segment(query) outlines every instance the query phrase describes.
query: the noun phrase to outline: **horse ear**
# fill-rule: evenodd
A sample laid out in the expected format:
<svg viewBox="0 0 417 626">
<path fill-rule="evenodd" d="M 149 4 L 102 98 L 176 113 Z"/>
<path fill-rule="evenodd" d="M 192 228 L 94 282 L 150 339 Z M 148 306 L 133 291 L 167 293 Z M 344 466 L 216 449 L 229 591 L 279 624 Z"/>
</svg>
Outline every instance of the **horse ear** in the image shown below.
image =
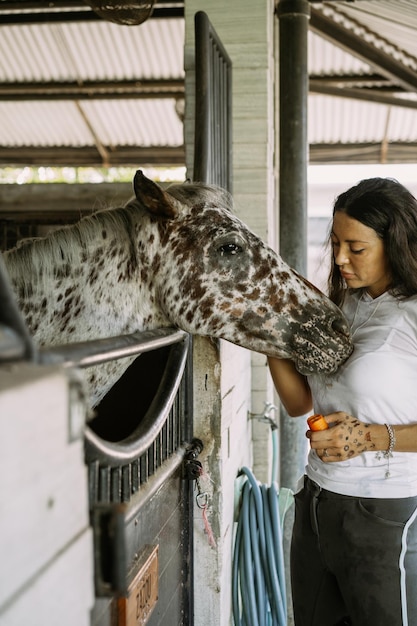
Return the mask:
<svg viewBox="0 0 417 626">
<path fill-rule="evenodd" d="M 153 215 L 157 217 L 161 217 L 173 219 L 177 214 L 177 210 L 174 205 L 170 202 L 169 197 L 158 185 L 146 177 L 141 170 L 138 170 L 134 177 L 134 189 L 135 195 L 139 202 Z"/>
</svg>

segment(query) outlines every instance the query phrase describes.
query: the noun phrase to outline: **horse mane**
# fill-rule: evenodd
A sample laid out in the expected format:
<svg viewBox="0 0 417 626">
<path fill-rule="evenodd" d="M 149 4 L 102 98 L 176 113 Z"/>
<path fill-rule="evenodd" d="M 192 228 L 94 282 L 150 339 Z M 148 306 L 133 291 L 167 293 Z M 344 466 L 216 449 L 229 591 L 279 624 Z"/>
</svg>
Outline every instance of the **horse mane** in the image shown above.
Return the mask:
<svg viewBox="0 0 417 626">
<path fill-rule="evenodd" d="M 76 223 L 63 226 L 49 233 L 45 237 L 41 237 L 22 240 L 16 247 L 3 253 L 7 268 L 11 278 L 16 284 L 25 285 L 28 276 L 36 276 L 42 285 L 46 281 L 53 271 L 65 264 L 73 266 L 80 263 L 83 250 L 87 250 L 92 241 L 97 241 L 97 234 L 101 232 L 104 240 L 104 231 L 110 239 L 118 239 L 118 233 L 122 233 L 124 238 L 128 236 L 129 240 L 133 234 L 132 221 L 131 200 L 126 206 L 101 209 L 91 215 L 83 217 Z"/>
<path fill-rule="evenodd" d="M 83 261 L 81 252 L 88 250 L 90 243 L 97 240 L 97 234 L 101 232 L 104 240 L 105 235 L 113 240 L 129 241 L 129 245 L 133 250 L 134 244 L 132 239 L 134 235 L 133 216 L 145 210 L 136 198 L 132 197 L 124 206 L 103 208 L 73 224 L 65 225 L 49 233 L 45 236 L 21 241 L 17 246 L 3 254 L 10 277 L 16 286 L 31 289 L 34 285 L 29 284 L 28 277 L 34 277 L 40 289 L 46 288 L 48 280 L 52 273 L 65 264 L 72 267 L 79 266 Z M 232 212 L 233 205 L 232 196 L 222 188 L 201 183 L 181 183 L 170 185 L 165 191 L 179 203 L 189 207 L 208 204 L 219 205 Z"/>
<path fill-rule="evenodd" d="M 214 185 L 210 185 L 199 182 L 175 184 L 170 185 L 165 191 L 170 195 L 183 204 L 190 206 L 205 204 L 218 204 L 230 212 L 233 212 L 233 197 L 228 191 L 221 187 Z"/>
</svg>

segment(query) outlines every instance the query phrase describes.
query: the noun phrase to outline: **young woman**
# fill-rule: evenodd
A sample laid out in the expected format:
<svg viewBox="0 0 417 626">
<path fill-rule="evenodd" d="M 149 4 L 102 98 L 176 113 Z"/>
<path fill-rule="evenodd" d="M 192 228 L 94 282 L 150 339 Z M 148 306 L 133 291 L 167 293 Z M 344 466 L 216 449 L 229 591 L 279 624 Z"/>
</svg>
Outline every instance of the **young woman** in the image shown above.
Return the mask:
<svg viewBox="0 0 417 626">
<path fill-rule="evenodd" d="M 270 370 L 277 390 L 288 413 L 293 416 L 314 412 L 323 414 L 329 425 L 327 430 L 307 433 L 311 445 L 303 488 L 297 494 L 291 554 L 292 590 L 296 626 L 334 626 L 341 623 L 359 626 L 417 626 L 417 201 L 407 189 L 393 179 L 372 178 L 365 180 L 342 194 L 335 200 L 331 233 L 332 259 L 329 280 L 329 296 L 344 312 L 350 324 L 355 351 L 333 376 L 314 375 L 306 378 L 299 374 L 289 360 L 269 359 Z"/>
</svg>

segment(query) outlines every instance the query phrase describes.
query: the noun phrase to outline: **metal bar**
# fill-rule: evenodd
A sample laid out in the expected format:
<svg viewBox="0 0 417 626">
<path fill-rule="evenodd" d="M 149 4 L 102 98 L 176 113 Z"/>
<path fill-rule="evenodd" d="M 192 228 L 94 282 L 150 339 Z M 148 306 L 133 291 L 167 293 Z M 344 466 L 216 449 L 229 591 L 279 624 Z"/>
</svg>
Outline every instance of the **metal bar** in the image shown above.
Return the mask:
<svg viewBox="0 0 417 626">
<path fill-rule="evenodd" d="M 111 491 L 110 478 L 110 467 L 100 467 L 99 472 L 99 500 L 103 502 L 110 502 Z"/>
<path fill-rule="evenodd" d="M 399 97 L 379 92 L 373 89 L 359 88 L 337 87 L 329 85 L 310 83 L 310 93 L 314 93 L 352 99 L 361 100 L 368 102 L 374 102 L 380 104 L 385 104 L 389 106 L 395 106 L 404 108 L 417 109 L 417 100 L 413 100 L 406 98 Z"/>
<path fill-rule="evenodd" d="M 84 2 L 79 0 L 1 0 L 1 10 L 13 11 L 14 10 L 37 10 L 68 9 L 83 8 L 87 10 L 87 8 Z M 161 8 L 176 5 L 184 7 L 184 0 L 157 0 L 156 7 Z"/>
<path fill-rule="evenodd" d="M 148 448 L 147 452 L 148 456 L 148 460 L 147 479 L 154 474 L 156 467 L 156 458 L 157 452 L 156 448 L 157 444 L 157 436 L 153 437 L 151 445 Z"/>
<path fill-rule="evenodd" d="M 120 503 L 122 499 L 121 497 L 122 493 L 122 467 L 116 467 L 111 469 L 111 495 L 110 500 L 116 503 Z"/>
<path fill-rule="evenodd" d="M 103 99 L 107 100 L 141 98 L 151 99 L 172 98 L 183 98 L 185 93 L 184 81 L 182 78 L 165 80 L 150 80 L 104 81 L 87 81 L 82 83 L 68 82 L 61 83 L 51 82 L 44 83 L 38 82 L 28 83 L 24 82 L 0 83 L 0 101 L 19 100 L 29 101 L 64 100 Z"/>
<path fill-rule="evenodd" d="M 316 75 L 310 73 L 309 78 L 310 87 L 316 84 L 321 85 L 334 84 L 336 85 L 349 84 L 357 87 L 361 85 L 370 86 L 389 92 L 390 91 L 403 92 L 404 90 L 400 87 L 394 86 L 391 81 L 379 74 L 336 74 Z"/>
<path fill-rule="evenodd" d="M 308 75 L 307 52 L 308 23 L 310 8 L 308 0 L 280 0 L 277 7 L 279 19 L 279 83 L 280 103 L 279 196 L 280 253 L 286 262 L 302 274 L 306 276 L 307 264 L 307 174 L 308 152 L 307 118 L 308 102 Z M 301 420 L 290 420 L 281 404 L 280 417 L 280 485 L 295 489 L 298 478 L 302 473 L 304 464 L 303 446 L 305 441 L 305 428 Z M 284 546 L 286 559 L 289 555 L 289 551 L 291 531 L 287 525 L 284 528 Z M 291 607 L 289 571 L 286 571 L 288 603 Z"/>
<path fill-rule="evenodd" d="M 194 170 L 193 177 L 195 181 L 202 182 L 208 182 L 209 174 L 210 144 L 210 130 L 211 112 L 209 94 L 210 82 L 209 48 L 209 21 L 207 16 L 204 12 L 200 11 L 195 14 L 195 57 L 196 61 L 195 74 L 195 109 L 194 166 Z"/>
<path fill-rule="evenodd" d="M 132 493 L 133 493 L 132 486 L 132 477 L 133 463 L 122 468 L 122 502 L 128 502 Z"/>
<path fill-rule="evenodd" d="M 104 465 L 113 467 L 127 464 L 142 456 L 144 452 L 152 447 L 163 426 L 172 406 L 184 372 L 188 350 L 188 336 L 184 333 L 183 342 L 174 344 L 170 352 L 165 370 L 160 382 L 158 390 L 148 410 L 138 426 L 127 438 L 119 442 L 112 442 L 101 439 L 91 428 L 87 427 L 85 433 L 85 441 L 86 457 L 88 462 L 98 460 Z M 148 461 L 147 472 L 151 474 L 155 466 L 155 451 L 153 450 Z M 141 457 L 141 483 L 144 478 Z"/>
<path fill-rule="evenodd" d="M 136 459 L 130 464 L 131 472 L 131 494 L 133 494 L 139 490 L 140 486 L 140 482 L 139 478 L 140 472 L 139 461 L 140 460 Z"/>
<path fill-rule="evenodd" d="M 90 10 L 83 11 L 65 11 L 55 12 L 51 11 L 47 12 L 46 11 L 30 13 L 2 13 L 1 18 L 0 26 L 29 24 L 50 23 L 62 23 L 87 22 L 104 21 L 94 11 Z M 179 19 L 184 18 L 184 7 L 168 7 L 159 9 L 156 7 L 149 19 Z"/>
<path fill-rule="evenodd" d="M 140 461 L 140 486 L 141 486 L 147 482 L 148 476 L 148 456 L 144 454 L 144 455 L 141 456 Z"/>
<path fill-rule="evenodd" d="M 41 348 L 39 352 L 39 361 L 44 364 L 59 364 L 65 367 L 89 367 L 116 359 L 134 356 L 183 341 L 187 336 L 186 332 L 171 328 L 160 329 L 138 332 L 128 335 L 124 335 L 54 347 Z"/>
<path fill-rule="evenodd" d="M 132 498 L 131 505 L 126 511 L 125 523 L 127 524 L 137 516 L 138 512 L 146 503 L 174 473 L 181 465 L 184 460 L 185 455 L 187 451 L 186 447 L 180 446 L 170 458 L 163 462 L 161 466 L 155 474 L 150 477 L 146 485 L 141 486 L 141 493 Z"/>
<path fill-rule="evenodd" d="M 100 479 L 99 472 L 100 474 L 100 469 L 98 461 L 96 461 L 89 464 L 88 471 L 88 482 L 89 498 L 90 506 L 98 500 L 99 492 L 99 487 Z"/>
<path fill-rule="evenodd" d="M 310 6 L 307 0 L 280 0 L 278 5 L 280 50 L 280 139 L 279 175 L 280 179 L 279 201 L 280 223 L 280 253 L 288 264 L 304 275 L 306 274 L 307 256 L 307 174 L 308 152 L 307 119 L 308 85 L 307 50 L 308 19 Z"/>
</svg>

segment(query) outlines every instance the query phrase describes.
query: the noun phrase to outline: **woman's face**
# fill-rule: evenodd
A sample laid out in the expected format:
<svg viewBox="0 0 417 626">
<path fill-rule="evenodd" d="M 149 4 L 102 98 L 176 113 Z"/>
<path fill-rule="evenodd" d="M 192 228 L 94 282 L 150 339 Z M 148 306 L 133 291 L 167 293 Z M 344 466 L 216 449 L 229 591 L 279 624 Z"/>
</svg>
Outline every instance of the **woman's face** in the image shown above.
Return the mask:
<svg viewBox="0 0 417 626">
<path fill-rule="evenodd" d="M 391 281 L 389 266 L 384 249 L 384 244 L 373 229 L 350 217 L 341 211 L 335 211 L 331 236 L 334 259 L 348 287 L 353 288 L 365 288 L 374 299 L 386 291 Z"/>
</svg>

